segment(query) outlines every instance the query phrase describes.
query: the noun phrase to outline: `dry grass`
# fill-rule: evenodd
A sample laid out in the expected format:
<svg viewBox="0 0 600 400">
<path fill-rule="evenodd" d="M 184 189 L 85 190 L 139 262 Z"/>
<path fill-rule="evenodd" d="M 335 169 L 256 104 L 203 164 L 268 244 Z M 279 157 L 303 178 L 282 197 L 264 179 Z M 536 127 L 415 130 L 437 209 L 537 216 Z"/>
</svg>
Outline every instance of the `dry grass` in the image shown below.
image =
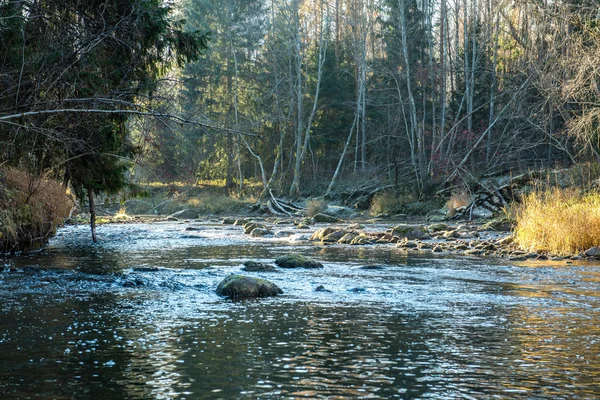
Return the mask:
<svg viewBox="0 0 600 400">
<path fill-rule="evenodd" d="M 516 209 L 516 225 L 515 234 L 516 242 L 525 250 L 565 255 L 576 254 L 586 250 L 591 247 L 600 245 L 600 192 L 583 193 L 579 190 L 571 189 L 558 189 L 554 188 L 543 191 L 535 191 L 525 197 L 523 203 Z"/>
<path fill-rule="evenodd" d="M 29 249 L 37 247 L 43 244 L 55 233 L 57 225 L 63 221 L 69 214 L 73 206 L 73 200 L 65 191 L 64 187 L 56 181 L 36 178 L 25 172 L 14 169 L 1 169 L 0 174 L 0 251 L 9 252 Z"/>
<path fill-rule="evenodd" d="M 327 202 L 321 199 L 311 199 L 306 201 L 305 208 L 306 206 L 305 212 L 305 216 L 309 217 L 313 217 L 317 214 L 325 212 L 327 208 Z"/>
<path fill-rule="evenodd" d="M 399 194 L 392 192 L 384 192 L 378 194 L 373 197 L 369 210 L 369 213 L 374 216 L 384 214 L 388 214 L 390 215 L 400 213 L 402 212 L 405 205 L 417 201 L 417 197 L 412 194 L 399 195 Z"/>
<path fill-rule="evenodd" d="M 465 190 L 457 192 L 453 192 L 450 198 L 446 203 L 445 206 L 447 210 L 448 216 L 453 216 L 458 208 L 465 207 L 471 204 L 471 195 Z"/>
</svg>

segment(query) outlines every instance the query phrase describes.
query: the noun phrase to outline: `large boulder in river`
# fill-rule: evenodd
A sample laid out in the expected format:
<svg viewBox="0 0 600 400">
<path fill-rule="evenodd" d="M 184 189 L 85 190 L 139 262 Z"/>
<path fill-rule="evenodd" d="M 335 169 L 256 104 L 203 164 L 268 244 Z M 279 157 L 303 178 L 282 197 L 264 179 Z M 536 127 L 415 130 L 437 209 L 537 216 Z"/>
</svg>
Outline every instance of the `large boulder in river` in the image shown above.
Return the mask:
<svg viewBox="0 0 600 400">
<path fill-rule="evenodd" d="M 216 292 L 219 295 L 234 298 L 242 298 L 267 297 L 276 296 L 283 293 L 281 289 L 273 283 L 268 280 L 240 275 L 230 275 L 223 280 L 217 287 Z"/>
<path fill-rule="evenodd" d="M 319 262 L 309 258 L 297 253 L 291 253 L 279 257 L 276 259 L 275 264 L 282 268 L 305 268 L 310 269 L 319 268 L 323 268 L 323 265 Z"/>
</svg>

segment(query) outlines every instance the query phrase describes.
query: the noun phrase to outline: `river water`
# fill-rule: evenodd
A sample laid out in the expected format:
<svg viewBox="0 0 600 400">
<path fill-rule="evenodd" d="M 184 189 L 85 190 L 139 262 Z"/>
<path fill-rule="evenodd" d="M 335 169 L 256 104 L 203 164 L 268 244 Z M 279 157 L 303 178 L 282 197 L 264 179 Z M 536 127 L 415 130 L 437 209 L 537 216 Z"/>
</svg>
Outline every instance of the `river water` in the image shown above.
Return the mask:
<svg viewBox="0 0 600 400">
<path fill-rule="evenodd" d="M 90 244 L 88 226 L 65 226 L 42 254 L 0 259 L 0 379 L 0 399 L 170 399 L 389 398 L 412 399 L 600 398 L 600 266 L 568 263 L 563 261 L 517 263 L 499 260 L 410 255 L 390 246 L 316 246 L 298 238 L 254 239 L 243 235 L 241 227 L 205 223 L 161 223 L 100 226 L 100 244 Z M 216 285 L 230 273 L 239 273 L 245 260 L 269 262 L 291 250 L 312 256 L 325 264 L 322 270 L 287 270 L 275 273 L 246 273 L 273 281 L 286 292 L 278 298 L 232 301 L 215 295 Z M 320 284 L 330 291 L 314 291 Z"/>
</svg>

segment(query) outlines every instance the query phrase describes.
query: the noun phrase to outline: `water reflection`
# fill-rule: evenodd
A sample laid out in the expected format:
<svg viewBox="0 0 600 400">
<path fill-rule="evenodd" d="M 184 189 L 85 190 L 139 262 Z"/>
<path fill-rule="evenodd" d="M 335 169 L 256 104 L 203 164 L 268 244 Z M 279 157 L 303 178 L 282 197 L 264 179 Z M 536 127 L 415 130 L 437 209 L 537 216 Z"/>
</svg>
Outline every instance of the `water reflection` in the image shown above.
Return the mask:
<svg viewBox="0 0 600 400">
<path fill-rule="evenodd" d="M 600 393 L 596 383 L 600 376 L 600 306 L 597 294 L 600 267 L 592 265 L 579 266 L 539 263 L 530 265 L 488 264 L 476 260 L 409 257 L 388 246 L 355 248 L 321 247 L 282 241 L 252 241 L 231 227 L 208 226 L 195 233 L 203 238 L 177 238 L 188 233 L 179 224 L 133 225 L 105 232 L 105 241 L 97 247 L 81 241 L 78 226 L 63 232 L 48 251 L 25 258 L 4 260 L 7 267 L 0 275 L 0 397 L 14 399 L 37 398 L 185 399 L 248 398 L 598 398 Z M 311 254 L 325 263 L 324 270 L 288 271 L 276 274 L 256 274 L 274 281 L 286 291 L 281 298 L 234 302 L 218 298 L 213 289 L 226 274 L 240 271 L 242 261 L 249 258 L 270 262 L 278 255 L 292 249 Z M 377 264 L 382 269 L 359 269 L 365 264 Z M 313 292 L 317 285 L 324 285 L 330 292 Z"/>
</svg>

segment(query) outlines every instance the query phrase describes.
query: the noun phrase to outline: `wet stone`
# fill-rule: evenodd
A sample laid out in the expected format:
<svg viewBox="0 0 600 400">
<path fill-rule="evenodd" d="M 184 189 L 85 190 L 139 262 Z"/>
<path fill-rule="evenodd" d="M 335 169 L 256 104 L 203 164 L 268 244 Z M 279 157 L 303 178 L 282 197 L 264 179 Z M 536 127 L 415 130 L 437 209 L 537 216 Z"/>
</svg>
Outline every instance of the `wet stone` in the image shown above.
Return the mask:
<svg viewBox="0 0 600 400">
<path fill-rule="evenodd" d="M 234 298 L 245 298 L 268 297 L 276 296 L 284 292 L 276 285 L 268 280 L 240 275 L 230 275 L 223 280 L 217 287 L 216 292 L 219 295 Z"/>
<path fill-rule="evenodd" d="M 275 264 L 282 268 L 303 268 L 310 269 L 319 268 L 323 268 L 323 264 L 310 258 L 309 258 L 297 253 L 293 253 L 281 256 L 280 256 L 275 260 Z"/>
<path fill-rule="evenodd" d="M 138 287 L 145 286 L 149 285 L 147 280 L 140 277 L 134 277 L 128 279 L 123 282 L 123 286 L 126 287 Z"/>
<path fill-rule="evenodd" d="M 385 267 L 380 265 L 367 265 L 359 267 L 359 269 L 364 270 L 381 270 L 385 269 Z"/>
<path fill-rule="evenodd" d="M 268 264 L 259 262 L 251 261 L 247 261 L 243 263 L 244 267 L 245 268 L 241 268 L 245 271 L 252 272 L 272 272 L 276 271 L 276 270 L 275 266 Z"/>
<path fill-rule="evenodd" d="M 585 256 L 595 258 L 600 258 L 600 247 L 596 246 L 590 248 L 584 252 Z"/>
<path fill-rule="evenodd" d="M 273 235 L 273 231 L 263 228 L 256 227 L 258 228 L 254 228 L 250 233 L 250 236 L 253 237 L 264 237 Z"/>
<path fill-rule="evenodd" d="M 338 218 L 327 214 L 319 213 L 314 216 L 313 215 L 313 220 L 318 223 L 333 223 L 342 221 Z"/>
<path fill-rule="evenodd" d="M 136 272 L 156 272 L 160 271 L 160 268 L 156 267 L 134 267 L 136 268 L 131 269 Z"/>
<path fill-rule="evenodd" d="M 348 289 L 349 292 L 354 293 L 362 293 L 366 292 L 366 290 L 365 288 L 357 287 L 358 288 L 354 288 Z"/>
</svg>

